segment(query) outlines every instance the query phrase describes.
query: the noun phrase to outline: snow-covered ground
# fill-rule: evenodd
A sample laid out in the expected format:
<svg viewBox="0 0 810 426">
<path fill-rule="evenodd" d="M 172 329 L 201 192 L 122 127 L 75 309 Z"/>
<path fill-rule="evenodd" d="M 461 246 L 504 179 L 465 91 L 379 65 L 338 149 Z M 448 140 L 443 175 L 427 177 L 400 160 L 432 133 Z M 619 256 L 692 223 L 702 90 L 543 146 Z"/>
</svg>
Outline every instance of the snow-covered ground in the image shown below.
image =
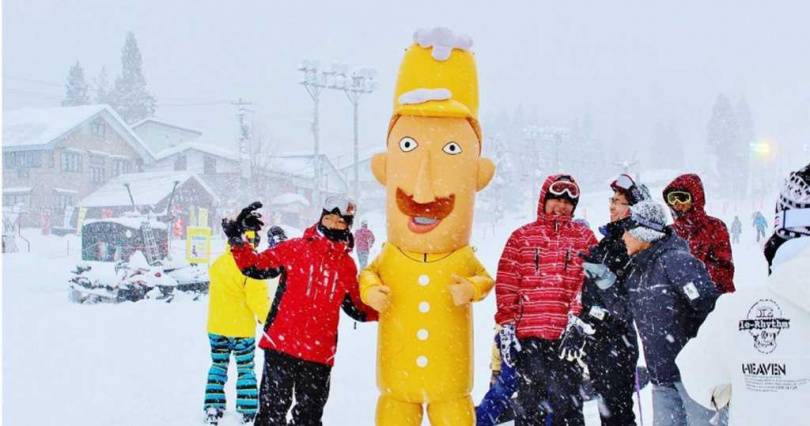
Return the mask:
<svg viewBox="0 0 810 426">
<path fill-rule="evenodd" d="M 23 232 L 31 241 L 31 253 L 5 254 L 3 271 L 4 315 L 3 345 L 4 359 L 3 404 L 5 425 L 201 425 L 203 394 L 210 361 L 206 329 L 207 301 L 167 303 L 155 301 L 91 306 L 68 303 L 67 280 L 79 256 L 77 237 L 44 237 L 32 228 Z M 341 325 L 339 348 L 333 375 L 330 399 L 326 407 L 325 425 L 372 425 L 377 394 L 375 382 L 376 325 L 356 324 L 344 315 Z M 475 307 L 475 374 L 474 401 L 479 402 L 488 387 L 490 346 L 493 334 L 494 294 Z M 479 226 L 472 239 L 479 257 L 493 276 L 505 241 L 513 229 L 528 221 L 534 209 L 527 206 L 523 215 L 506 219 L 495 227 Z M 740 211 L 740 217 L 744 224 L 743 243 L 734 246 L 737 288 L 755 285 L 766 275 L 766 264 L 752 235 L 749 211 Z M 593 228 L 607 219 L 607 193 L 585 194 L 580 210 L 586 212 Z M 221 425 L 239 424 L 233 411 L 235 374 L 232 367 L 227 388 L 229 410 Z M 370 226 L 378 235 L 377 249 L 385 231 L 383 215 L 367 215 Z M 641 404 L 645 423 L 650 424 L 652 411 L 648 387 L 643 391 Z M 585 406 L 587 425 L 599 425 L 597 405 L 592 402 Z M 257 353 L 257 373 L 261 372 L 262 354 Z M 212 247 L 222 249 L 224 243 L 215 240 Z M 174 248 L 181 250 L 184 245 L 177 241 Z M 719 215 L 728 222 L 733 216 Z M 25 242 L 18 242 L 22 250 L 26 250 Z"/>
</svg>

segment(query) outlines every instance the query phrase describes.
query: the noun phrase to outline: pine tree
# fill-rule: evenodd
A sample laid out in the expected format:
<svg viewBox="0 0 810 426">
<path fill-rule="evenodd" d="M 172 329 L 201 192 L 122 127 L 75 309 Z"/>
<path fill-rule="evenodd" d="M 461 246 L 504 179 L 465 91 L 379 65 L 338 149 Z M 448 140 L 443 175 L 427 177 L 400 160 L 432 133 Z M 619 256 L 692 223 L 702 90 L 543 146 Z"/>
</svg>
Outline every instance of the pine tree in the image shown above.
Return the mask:
<svg viewBox="0 0 810 426">
<path fill-rule="evenodd" d="M 112 105 L 127 123 L 133 123 L 152 116 L 156 108 L 156 99 L 147 91 L 146 82 L 142 68 L 142 57 L 134 33 L 129 31 L 122 52 L 122 74 L 116 79 L 114 88 L 110 98 Z"/>
<path fill-rule="evenodd" d="M 751 160 L 751 151 L 750 147 L 756 140 L 753 118 L 749 105 L 744 95 L 738 102 L 735 110 L 739 127 L 740 138 L 739 147 L 736 151 L 736 160 L 740 167 L 736 170 L 737 178 L 747 182 L 752 179 Z M 744 192 L 737 194 L 738 199 L 744 198 L 747 193 L 748 185 L 742 187 Z"/>
<path fill-rule="evenodd" d="M 108 74 L 105 67 L 102 68 L 98 75 L 94 81 L 95 95 L 95 102 L 98 104 L 111 104 L 111 96 L 109 84 Z"/>
<path fill-rule="evenodd" d="M 91 103 L 88 84 L 85 79 L 83 68 L 78 60 L 69 70 L 65 90 L 66 88 L 65 97 L 60 105 L 64 106 L 71 106 L 86 105 Z"/>
</svg>

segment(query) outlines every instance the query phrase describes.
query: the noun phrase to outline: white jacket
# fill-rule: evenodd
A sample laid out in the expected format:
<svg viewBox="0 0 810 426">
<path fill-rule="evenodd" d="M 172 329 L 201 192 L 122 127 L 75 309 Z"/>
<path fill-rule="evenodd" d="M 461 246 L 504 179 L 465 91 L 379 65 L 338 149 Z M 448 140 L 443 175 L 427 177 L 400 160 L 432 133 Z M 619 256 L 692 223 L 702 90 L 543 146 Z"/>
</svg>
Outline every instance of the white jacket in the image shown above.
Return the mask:
<svg viewBox="0 0 810 426">
<path fill-rule="evenodd" d="M 797 425 L 810 423 L 810 238 L 798 238 L 784 243 L 777 252 L 771 276 L 765 278 L 766 285 L 721 296 L 714 310 L 703 324 L 696 337 L 686 345 L 677 358 L 683 384 L 691 397 L 704 406 L 712 408 L 712 394 L 727 385 L 731 386 L 730 410 L 733 425 Z"/>
</svg>

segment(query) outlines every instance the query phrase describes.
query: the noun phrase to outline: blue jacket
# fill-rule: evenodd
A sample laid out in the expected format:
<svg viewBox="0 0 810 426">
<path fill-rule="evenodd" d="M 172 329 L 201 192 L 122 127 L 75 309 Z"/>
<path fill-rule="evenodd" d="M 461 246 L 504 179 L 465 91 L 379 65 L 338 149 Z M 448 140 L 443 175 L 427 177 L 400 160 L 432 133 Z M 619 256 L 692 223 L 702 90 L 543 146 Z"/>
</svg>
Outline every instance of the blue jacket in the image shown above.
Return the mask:
<svg viewBox="0 0 810 426">
<path fill-rule="evenodd" d="M 680 375 L 674 359 L 689 340 L 696 335 L 699 327 L 714 308 L 715 303 L 720 294 L 703 263 L 691 255 L 686 242 L 667 228 L 667 236 L 655 243 L 652 247 L 637 254 L 633 257 L 631 270 L 627 279 L 630 296 L 630 304 L 643 344 L 647 364 L 653 384 L 669 384 L 680 380 Z"/>
</svg>

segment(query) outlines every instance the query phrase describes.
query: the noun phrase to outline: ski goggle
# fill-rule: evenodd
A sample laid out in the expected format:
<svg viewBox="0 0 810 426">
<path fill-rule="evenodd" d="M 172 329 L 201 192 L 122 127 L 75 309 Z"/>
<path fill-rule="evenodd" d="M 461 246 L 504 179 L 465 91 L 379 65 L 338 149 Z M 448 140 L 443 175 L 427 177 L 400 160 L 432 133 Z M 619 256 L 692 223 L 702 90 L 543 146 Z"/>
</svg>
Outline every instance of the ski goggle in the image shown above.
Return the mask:
<svg viewBox="0 0 810 426">
<path fill-rule="evenodd" d="M 667 202 L 669 205 L 682 204 L 687 204 L 692 202 L 692 196 L 689 192 L 683 191 L 672 191 L 667 194 Z"/>
<path fill-rule="evenodd" d="M 626 191 L 630 191 L 635 185 L 635 183 L 629 175 L 625 174 L 621 174 L 617 179 L 612 182 L 611 187 L 614 188 L 618 188 L 622 189 Z"/>
<path fill-rule="evenodd" d="M 791 209 L 778 212 L 775 217 L 774 224 L 774 229 L 785 229 L 810 227 L 810 208 L 805 208 L 803 209 Z"/>
<path fill-rule="evenodd" d="M 579 188 L 577 184 L 570 181 L 560 180 L 551 184 L 548 191 L 552 194 L 556 196 L 566 196 L 574 200 L 579 198 Z"/>
<path fill-rule="evenodd" d="M 331 196 L 326 198 L 323 205 L 323 210 L 324 210 L 330 213 L 338 214 L 344 217 L 353 217 L 356 212 L 356 205 L 353 201 L 346 197 L 336 196 Z"/>
<path fill-rule="evenodd" d="M 665 228 L 665 225 L 655 223 L 635 214 L 631 214 L 624 224 L 625 229 L 629 230 L 638 227 L 642 227 L 654 230 L 660 232 L 664 232 Z"/>
</svg>

